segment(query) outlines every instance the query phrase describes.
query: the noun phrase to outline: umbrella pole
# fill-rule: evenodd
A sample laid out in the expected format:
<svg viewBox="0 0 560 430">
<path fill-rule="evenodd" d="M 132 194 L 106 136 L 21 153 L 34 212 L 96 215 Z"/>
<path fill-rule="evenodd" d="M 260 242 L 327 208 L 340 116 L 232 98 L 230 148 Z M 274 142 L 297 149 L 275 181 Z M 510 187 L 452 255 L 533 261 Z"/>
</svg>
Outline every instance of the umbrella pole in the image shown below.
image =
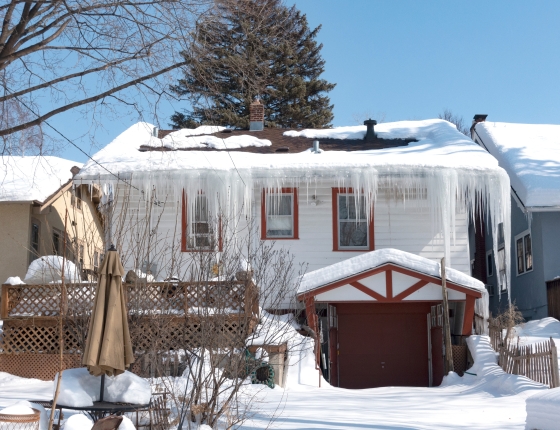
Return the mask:
<svg viewBox="0 0 560 430">
<path fill-rule="evenodd" d="M 105 378 L 105 373 L 103 373 L 101 377 L 101 381 L 100 396 L 100 402 L 103 402 L 104 398 L 104 394 Z"/>
</svg>

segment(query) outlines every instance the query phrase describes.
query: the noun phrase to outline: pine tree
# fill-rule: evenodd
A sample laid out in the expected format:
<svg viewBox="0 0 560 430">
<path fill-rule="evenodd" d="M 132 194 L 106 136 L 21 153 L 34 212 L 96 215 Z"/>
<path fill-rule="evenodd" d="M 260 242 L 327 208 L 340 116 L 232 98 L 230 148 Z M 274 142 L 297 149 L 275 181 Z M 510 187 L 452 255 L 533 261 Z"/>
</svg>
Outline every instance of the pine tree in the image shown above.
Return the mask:
<svg viewBox="0 0 560 430">
<path fill-rule="evenodd" d="M 172 89 L 180 96 L 187 97 L 193 109 L 184 113 L 176 112 L 171 118 L 174 128 L 192 127 L 198 124 L 213 124 L 241 128 L 249 128 L 249 105 L 257 96 L 265 106 L 265 127 L 314 128 L 328 127 L 333 118 L 332 105 L 327 94 L 336 86 L 319 77 L 324 71 L 325 62 L 320 55 L 322 47 L 315 39 L 321 27 L 310 29 L 305 15 L 294 7 L 288 8 L 279 0 L 220 0 L 213 12 L 197 25 L 190 50 L 183 54 L 187 62 L 185 76 Z"/>
</svg>

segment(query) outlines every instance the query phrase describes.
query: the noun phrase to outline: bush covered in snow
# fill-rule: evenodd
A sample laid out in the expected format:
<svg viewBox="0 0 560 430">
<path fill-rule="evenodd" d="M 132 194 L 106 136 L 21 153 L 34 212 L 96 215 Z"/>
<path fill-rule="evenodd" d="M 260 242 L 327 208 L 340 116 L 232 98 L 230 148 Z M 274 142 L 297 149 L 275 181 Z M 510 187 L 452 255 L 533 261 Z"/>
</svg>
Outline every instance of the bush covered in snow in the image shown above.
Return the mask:
<svg viewBox="0 0 560 430">
<path fill-rule="evenodd" d="M 58 256 L 51 255 L 38 258 L 31 263 L 24 279 L 24 282 L 28 284 L 43 284 L 62 281 L 61 280 L 63 261 L 63 256 Z M 80 272 L 78 268 L 73 262 L 66 260 L 64 263 L 64 276 L 66 282 L 81 282 Z"/>
</svg>

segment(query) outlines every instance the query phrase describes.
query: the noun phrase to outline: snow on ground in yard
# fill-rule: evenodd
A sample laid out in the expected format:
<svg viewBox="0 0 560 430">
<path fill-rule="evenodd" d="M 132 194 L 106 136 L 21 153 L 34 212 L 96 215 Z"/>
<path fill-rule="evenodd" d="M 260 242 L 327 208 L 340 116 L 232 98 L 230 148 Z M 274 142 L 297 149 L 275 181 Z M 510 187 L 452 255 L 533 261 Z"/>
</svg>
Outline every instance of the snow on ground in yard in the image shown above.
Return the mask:
<svg viewBox="0 0 560 430">
<path fill-rule="evenodd" d="M 476 125 L 476 132 L 489 152 L 499 160 L 500 164 L 508 173 L 513 187 L 525 206 L 560 206 L 560 145 L 560 125 L 536 124 L 524 124 L 489 122 L 483 122 Z"/>
<path fill-rule="evenodd" d="M 440 387 L 427 388 L 417 387 L 388 387 L 358 390 L 351 390 L 331 387 L 322 379 L 320 389 L 318 371 L 314 369 L 313 352 L 309 338 L 299 339 L 300 348 L 290 356 L 290 366 L 286 389 L 277 387 L 271 390 L 261 385 L 249 385 L 244 388 L 243 396 L 256 396 L 250 419 L 240 427 L 247 430 L 267 428 L 273 418 L 272 429 L 391 429 L 445 429 L 505 429 L 531 429 L 534 424 L 540 429 L 557 429 L 558 417 L 551 422 L 557 427 L 546 427 L 552 415 L 559 410 L 560 390 L 548 390 L 545 386 L 521 376 L 505 374 L 496 363 L 497 358 L 486 336 L 472 336 L 466 340 L 476 363 L 463 378 L 451 373 Z M 0 372 L 0 406 L 6 406 L 18 399 L 52 399 L 53 383 L 16 377 Z M 547 319 L 526 324 L 523 328 L 527 339 L 545 338 L 555 331 L 556 320 Z M 268 321 L 269 326 L 274 323 L 286 330 L 289 321 L 284 317 L 275 322 Z"/>
<path fill-rule="evenodd" d="M 70 170 L 73 166 L 82 167 L 82 164 L 73 161 L 51 156 L 2 156 L 0 159 L 0 201 L 37 201 L 42 202 L 57 190 L 73 176 Z"/>
</svg>

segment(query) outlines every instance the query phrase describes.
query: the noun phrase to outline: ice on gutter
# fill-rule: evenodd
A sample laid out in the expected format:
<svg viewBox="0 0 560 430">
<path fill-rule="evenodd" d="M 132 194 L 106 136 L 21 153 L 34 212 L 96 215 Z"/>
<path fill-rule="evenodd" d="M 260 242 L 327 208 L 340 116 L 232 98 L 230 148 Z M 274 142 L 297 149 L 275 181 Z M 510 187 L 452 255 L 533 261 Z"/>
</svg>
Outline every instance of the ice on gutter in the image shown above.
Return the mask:
<svg viewBox="0 0 560 430">
<path fill-rule="evenodd" d="M 484 214 L 491 223 L 492 231 L 497 231 L 499 222 L 504 224 L 506 254 L 510 249 L 510 182 L 507 174 L 490 154 L 463 135 L 451 124 L 442 120 L 427 120 L 378 124 L 376 134 L 386 139 L 413 138 L 417 140 L 402 147 L 348 152 L 344 151 L 325 151 L 319 154 L 311 152 L 280 154 L 259 154 L 242 152 L 198 151 L 138 152 L 140 145 L 155 144 L 151 124 L 139 123 L 126 130 L 110 144 L 93 156 L 97 163 L 89 161 L 75 179 L 104 186 L 116 187 L 118 181 L 115 176 L 132 183 L 148 196 L 156 187 L 159 195 L 167 194 L 169 199 L 179 201 L 183 192 L 194 196 L 201 190 L 205 191 L 211 213 L 217 217 L 219 209 L 231 214 L 245 213 L 250 215 L 255 189 L 277 189 L 285 187 L 299 187 L 301 196 L 312 195 L 316 186 L 328 186 L 353 189 L 356 201 L 364 200 L 368 212 L 375 202 L 379 189 L 401 190 L 402 199 L 411 194 L 426 195 L 425 203 L 431 214 L 433 234 L 442 234 L 447 264 L 451 265 L 450 246 L 454 239 L 456 212 L 466 212 L 472 221 L 480 207 L 485 208 Z M 324 130 L 306 130 L 299 133 L 316 138 L 342 136 L 353 139 L 365 135 L 366 126 L 358 126 Z M 497 256 L 497 235 L 494 235 L 494 251 Z M 506 283 L 510 285 L 508 270 Z"/>
</svg>

